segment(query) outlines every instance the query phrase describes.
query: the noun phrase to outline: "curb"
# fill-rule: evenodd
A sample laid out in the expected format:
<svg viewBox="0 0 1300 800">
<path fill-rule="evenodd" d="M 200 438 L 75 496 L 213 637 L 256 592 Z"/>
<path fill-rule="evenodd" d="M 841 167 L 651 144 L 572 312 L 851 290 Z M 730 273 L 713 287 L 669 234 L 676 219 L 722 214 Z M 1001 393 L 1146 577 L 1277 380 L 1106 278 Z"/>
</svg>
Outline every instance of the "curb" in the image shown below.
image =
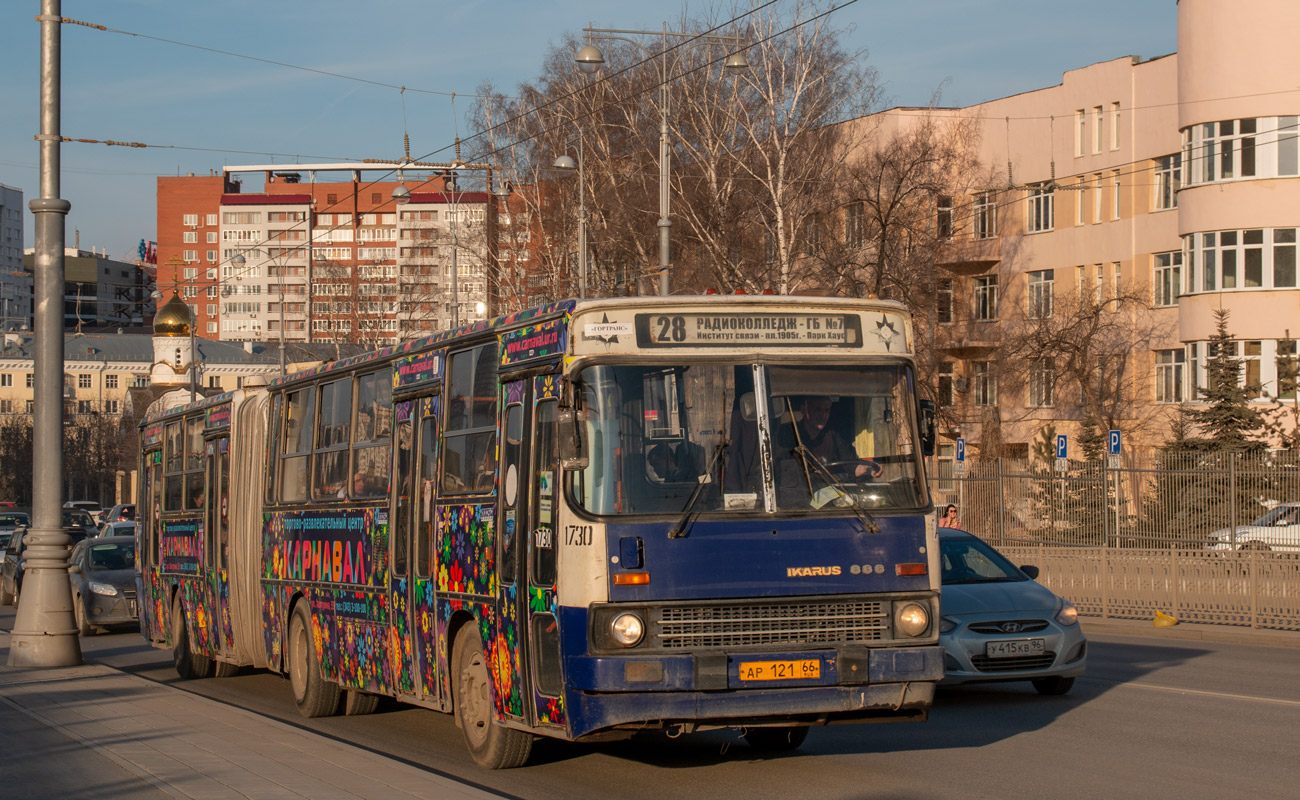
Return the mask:
<svg viewBox="0 0 1300 800">
<path fill-rule="evenodd" d="M 1158 639 L 1202 641 L 1275 647 L 1300 648 L 1300 631 L 1290 631 L 1182 622 L 1170 627 L 1155 627 L 1150 620 L 1104 618 L 1079 615 L 1086 635 L 1097 634 L 1135 636 Z"/>
</svg>

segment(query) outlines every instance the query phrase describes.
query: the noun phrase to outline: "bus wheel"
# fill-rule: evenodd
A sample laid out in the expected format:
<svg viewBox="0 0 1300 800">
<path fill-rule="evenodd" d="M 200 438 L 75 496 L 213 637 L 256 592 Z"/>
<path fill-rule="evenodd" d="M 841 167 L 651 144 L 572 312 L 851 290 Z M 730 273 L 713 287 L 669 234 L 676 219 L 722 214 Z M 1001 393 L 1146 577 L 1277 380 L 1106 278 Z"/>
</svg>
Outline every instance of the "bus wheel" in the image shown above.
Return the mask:
<svg viewBox="0 0 1300 800">
<path fill-rule="evenodd" d="M 206 656 L 194 653 L 190 645 L 182 602 L 178 594 L 173 603 L 171 621 L 174 665 L 179 676 L 185 680 L 205 678 L 211 674 L 213 667 L 212 659 Z"/>
<path fill-rule="evenodd" d="M 352 690 L 345 690 L 344 712 L 345 716 L 360 716 L 374 713 L 378 707 L 380 699 L 378 695 Z"/>
<path fill-rule="evenodd" d="M 744 737 L 751 748 L 758 751 L 773 753 L 791 751 L 800 747 L 806 739 L 809 728 L 805 726 L 791 726 L 789 727 L 768 727 L 750 728 L 745 732 Z"/>
<path fill-rule="evenodd" d="M 463 625 L 456 637 L 454 648 L 454 714 L 457 725 L 461 729 L 467 748 L 476 764 L 487 769 L 505 769 L 521 766 L 528 760 L 533 740 L 532 734 L 502 726 L 496 721 L 492 702 L 488 663 L 475 623 Z"/>
<path fill-rule="evenodd" d="M 220 678 L 227 678 L 232 677 L 238 674 L 240 670 L 239 666 L 231 663 L 217 660 L 215 663 L 215 677 Z"/>
<path fill-rule="evenodd" d="M 304 601 L 296 606 L 292 615 L 289 628 L 288 657 L 291 684 L 294 700 L 301 715 L 310 718 L 334 715 L 338 710 L 342 692 L 337 684 L 325 680 L 321 672 L 319 655 L 315 651 L 307 605 Z"/>
</svg>

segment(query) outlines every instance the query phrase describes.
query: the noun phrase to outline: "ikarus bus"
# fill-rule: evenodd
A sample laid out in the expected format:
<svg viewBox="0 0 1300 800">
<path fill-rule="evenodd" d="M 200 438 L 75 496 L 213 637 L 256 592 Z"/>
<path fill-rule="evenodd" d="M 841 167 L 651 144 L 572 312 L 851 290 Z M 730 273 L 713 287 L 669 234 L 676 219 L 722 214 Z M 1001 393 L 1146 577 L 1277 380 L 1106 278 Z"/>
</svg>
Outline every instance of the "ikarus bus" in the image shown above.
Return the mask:
<svg viewBox="0 0 1300 800">
<path fill-rule="evenodd" d="M 200 677 L 248 665 L 288 674 L 296 706 L 306 716 L 367 713 L 382 695 L 453 714 L 475 761 L 490 769 L 522 765 L 538 735 L 587 742 L 654 728 L 680 733 L 735 727 L 758 750 L 794 749 L 815 725 L 925 718 L 944 667 L 938 640 L 938 553 L 922 458 L 933 446 L 933 409 L 917 399 L 913 328 L 904 306 L 888 301 L 770 296 L 566 300 L 148 415 L 142 424 L 140 588 L 142 631 L 155 645 L 171 649 L 181 676 Z"/>
</svg>

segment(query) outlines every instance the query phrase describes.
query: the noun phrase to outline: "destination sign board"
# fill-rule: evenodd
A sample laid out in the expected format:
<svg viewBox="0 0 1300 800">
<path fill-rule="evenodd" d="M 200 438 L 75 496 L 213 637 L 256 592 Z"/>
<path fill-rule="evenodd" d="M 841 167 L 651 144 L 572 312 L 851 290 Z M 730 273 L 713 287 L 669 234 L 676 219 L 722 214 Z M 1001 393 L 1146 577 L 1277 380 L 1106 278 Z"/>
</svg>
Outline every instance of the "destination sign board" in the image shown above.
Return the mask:
<svg viewBox="0 0 1300 800">
<path fill-rule="evenodd" d="M 638 346 L 646 348 L 701 347 L 801 347 L 818 346 L 842 348 L 862 348 L 863 342 L 860 318 L 854 314 L 803 312 L 757 313 L 684 312 L 641 314 L 635 315 L 635 329 Z"/>
</svg>

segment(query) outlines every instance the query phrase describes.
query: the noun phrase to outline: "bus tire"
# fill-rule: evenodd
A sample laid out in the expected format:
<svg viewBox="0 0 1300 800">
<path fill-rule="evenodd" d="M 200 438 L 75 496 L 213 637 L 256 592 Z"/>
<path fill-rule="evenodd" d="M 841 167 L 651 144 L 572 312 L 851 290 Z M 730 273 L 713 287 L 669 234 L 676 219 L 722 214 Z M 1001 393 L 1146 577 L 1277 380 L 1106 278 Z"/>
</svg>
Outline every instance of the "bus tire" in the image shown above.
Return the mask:
<svg viewBox="0 0 1300 800">
<path fill-rule="evenodd" d="M 379 695 L 353 690 L 345 690 L 344 705 L 344 716 L 358 716 L 372 714 L 377 710 L 380 700 Z"/>
<path fill-rule="evenodd" d="M 468 750 L 474 762 L 485 769 L 507 769 L 522 766 L 529 758 L 534 736 L 523 731 L 504 727 L 496 720 L 491 694 L 490 677 L 487 658 L 475 623 L 471 622 L 462 626 L 455 639 L 453 676 L 454 714 L 456 724 L 460 728 Z"/>
<path fill-rule="evenodd" d="M 760 727 L 747 729 L 744 736 L 749 746 L 756 751 L 771 753 L 792 751 L 799 748 L 805 741 L 809 730 L 808 726 L 789 726 L 785 727 Z"/>
<path fill-rule="evenodd" d="M 239 666 L 228 662 L 217 660 L 215 663 L 215 670 L 214 675 L 218 678 L 226 678 L 233 677 L 238 674 L 240 670 Z"/>
<path fill-rule="evenodd" d="M 212 658 L 193 652 L 190 645 L 182 601 L 178 593 L 173 602 L 171 622 L 173 658 L 175 668 L 179 676 L 186 680 L 210 677 L 213 667 Z"/>
<path fill-rule="evenodd" d="M 288 660 L 291 686 L 295 703 L 301 715 L 307 718 L 330 716 L 338 713 L 341 697 L 340 687 L 335 683 L 326 680 L 322 674 L 319 655 L 316 651 L 311 630 L 311 623 L 306 603 L 302 602 L 296 605 L 290 619 L 288 647 Z"/>
</svg>

